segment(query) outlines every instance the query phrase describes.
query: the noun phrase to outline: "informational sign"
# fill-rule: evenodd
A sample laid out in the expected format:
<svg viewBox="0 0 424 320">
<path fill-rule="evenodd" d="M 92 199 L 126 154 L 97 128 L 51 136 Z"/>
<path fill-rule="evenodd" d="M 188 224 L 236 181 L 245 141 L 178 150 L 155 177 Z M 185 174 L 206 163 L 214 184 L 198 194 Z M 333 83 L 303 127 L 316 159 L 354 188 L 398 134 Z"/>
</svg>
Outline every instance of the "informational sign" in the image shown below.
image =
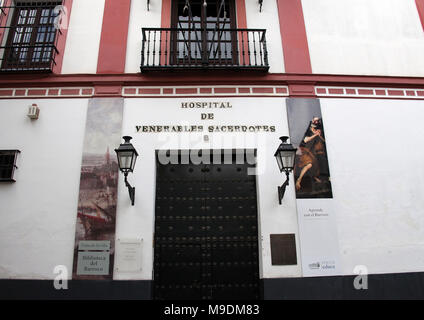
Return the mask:
<svg viewBox="0 0 424 320">
<path fill-rule="evenodd" d="M 77 270 L 76 274 L 80 276 L 93 275 L 109 275 L 110 248 L 110 241 L 106 240 L 100 240 L 98 241 L 92 240 L 90 241 L 80 241 L 78 247 L 77 266 Z"/>
<path fill-rule="evenodd" d="M 109 251 L 110 249 L 110 241 L 81 241 L 80 240 L 78 249 L 81 251 Z"/>
<path fill-rule="evenodd" d="M 109 252 L 92 252 L 86 251 L 88 252 L 78 252 L 78 256 L 77 275 L 109 275 Z"/>
<path fill-rule="evenodd" d="M 119 239 L 116 243 L 116 252 L 115 271 L 120 272 L 128 272 L 128 273 L 141 271 L 141 259 L 142 239 Z"/>
<path fill-rule="evenodd" d="M 326 276 L 340 274 L 339 246 L 335 213 L 333 206 L 333 198 L 326 144 L 327 143 L 324 132 L 324 127 L 319 99 L 287 99 L 287 109 L 291 143 L 297 148 L 294 172 L 296 194 L 303 276 Z"/>
<path fill-rule="evenodd" d="M 333 207 L 332 199 L 297 199 L 297 205 L 298 217 L 302 263 L 303 276 L 323 276 L 339 274 L 340 267 L 339 264 L 339 250 L 336 219 Z"/>
<path fill-rule="evenodd" d="M 233 105 L 229 102 L 225 101 L 217 102 L 219 101 L 211 102 L 188 101 L 180 103 L 182 104 L 178 107 L 180 110 L 187 111 L 191 110 L 198 113 L 199 117 L 197 123 L 187 125 L 183 125 L 171 122 L 165 125 L 160 124 L 142 125 L 136 125 L 135 129 L 137 133 L 147 134 L 156 133 L 206 133 L 273 133 L 277 131 L 275 125 L 265 123 L 260 125 L 249 125 L 245 123 L 235 123 L 219 125 L 205 125 L 205 123 L 214 120 L 218 120 L 219 117 L 216 113 L 221 110 L 233 110 Z"/>
</svg>

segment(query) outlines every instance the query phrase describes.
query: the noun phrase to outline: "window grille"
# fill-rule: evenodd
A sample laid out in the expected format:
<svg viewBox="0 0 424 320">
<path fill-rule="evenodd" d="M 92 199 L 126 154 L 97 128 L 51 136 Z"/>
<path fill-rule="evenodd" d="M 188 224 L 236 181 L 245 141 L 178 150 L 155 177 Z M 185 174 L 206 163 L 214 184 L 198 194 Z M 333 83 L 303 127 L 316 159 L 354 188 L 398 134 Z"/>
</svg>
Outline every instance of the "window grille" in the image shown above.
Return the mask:
<svg viewBox="0 0 424 320">
<path fill-rule="evenodd" d="M 0 150 L 0 182 L 3 181 L 15 182 L 14 177 L 14 172 L 17 167 L 16 165 L 17 155 L 21 151 L 17 150 Z"/>
</svg>

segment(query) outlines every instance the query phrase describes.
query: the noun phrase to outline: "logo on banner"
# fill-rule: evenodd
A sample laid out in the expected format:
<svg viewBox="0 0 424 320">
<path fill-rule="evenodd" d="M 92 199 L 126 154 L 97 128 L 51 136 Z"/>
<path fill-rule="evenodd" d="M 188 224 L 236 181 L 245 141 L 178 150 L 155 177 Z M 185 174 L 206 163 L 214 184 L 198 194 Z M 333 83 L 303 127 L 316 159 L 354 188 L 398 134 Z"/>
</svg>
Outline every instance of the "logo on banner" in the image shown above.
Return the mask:
<svg viewBox="0 0 424 320">
<path fill-rule="evenodd" d="M 312 270 L 319 269 L 320 267 L 320 266 L 319 262 L 315 262 L 317 263 L 313 263 L 309 264 L 309 268 Z"/>
<path fill-rule="evenodd" d="M 309 269 L 314 270 L 319 270 L 319 269 L 323 270 L 330 269 L 334 269 L 336 268 L 335 261 L 321 261 L 323 262 L 319 262 L 311 263 L 309 265 Z"/>
</svg>

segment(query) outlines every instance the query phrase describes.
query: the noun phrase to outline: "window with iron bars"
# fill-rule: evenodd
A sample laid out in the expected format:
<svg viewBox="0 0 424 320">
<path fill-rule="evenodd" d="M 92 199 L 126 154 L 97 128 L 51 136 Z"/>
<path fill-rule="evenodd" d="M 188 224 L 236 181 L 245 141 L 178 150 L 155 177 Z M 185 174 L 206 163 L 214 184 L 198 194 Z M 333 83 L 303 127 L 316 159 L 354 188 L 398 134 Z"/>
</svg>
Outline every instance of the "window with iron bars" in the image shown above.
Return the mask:
<svg viewBox="0 0 424 320">
<path fill-rule="evenodd" d="M 235 13 L 235 4 L 234 0 L 217 0 L 206 2 L 203 0 L 193 0 L 189 1 L 181 0 L 173 1 L 172 19 L 171 26 L 178 31 L 171 35 L 173 43 L 173 57 L 171 57 L 176 64 L 188 61 L 193 64 L 210 63 L 219 63 L 230 64 L 237 63 L 237 57 L 234 55 L 236 43 L 236 32 L 230 30 L 236 28 Z"/>
<path fill-rule="evenodd" d="M 14 1 L 11 5 L 2 7 L 1 14 L 4 20 L 7 12 L 7 21 L 2 27 L 4 34 L 0 49 L 0 72 L 33 71 L 42 71 L 47 72 L 52 71 L 58 51 L 56 47 L 59 29 L 55 28 L 55 23 L 60 13 L 58 7 L 63 3 L 60 1 Z"/>
<path fill-rule="evenodd" d="M 15 182 L 14 177 L 14 172 L 17 167 L 16 165 L 17 155 L 21 151 L 17 150 L 0 150 L 0 182 Z"/>
</svg>

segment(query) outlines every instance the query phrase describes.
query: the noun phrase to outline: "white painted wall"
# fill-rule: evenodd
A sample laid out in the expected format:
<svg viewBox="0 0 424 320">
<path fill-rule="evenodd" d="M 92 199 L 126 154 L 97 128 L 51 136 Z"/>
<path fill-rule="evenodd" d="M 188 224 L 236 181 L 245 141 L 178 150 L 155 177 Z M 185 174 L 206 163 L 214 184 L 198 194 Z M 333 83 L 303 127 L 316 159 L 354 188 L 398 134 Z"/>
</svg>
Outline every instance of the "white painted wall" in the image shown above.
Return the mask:
<svg viewBox="0 0 424 320">
<path fill-rule="evenodd" d="M 74 0 L 73 2 L 64 55 L 62 69 L 62 74 L 87 74 L 96 73 L 103 18 L 105 0 Z"/>
<path fill-rule="evenodd" d="M 331 99 L 322 99 L 321 101 L 333 189 L 335 211 L 337 218 L 343 274 L 353 274 L 353 270 L 356 265 L 366 265 L 369 273 L 384 273 L 424 271 L 424 172 L 422 147 L 424 143 L 423 127 L 424 111 L 424 101 Z"/>
<path fill-rule="evenodd" d="M 268 59 L 270 67 L 269 72 L 272 73 L 285 73 L 284 65 L 284 61 L 282 45 L 278 12 L 277 1 L 264 1 L 262 8 L 262 12 L 259 12 L 258 1 L 245 0 L 246 12 L 247 28 L 254 29 L 266 29 L 266 36 L 268 55 Z"/>
<path fill-rule="evenodd" d="M 352 274 L 355 265 L 365 265 L 370 273 L 416 272 L 424 270 L 424 184 L 422 120 L 424 116 L 424 101 L 355 99 L 321 99 L 322 111 L 326 133 L 343 274 Z M 278 144 L 278 137 L 288 133 L 284 98 L 191 98 L 125 99 L 122 135 L 132 135 L 134 144 L 140 155 L 134 173 L 128 179 L 136 188 L 135 206 L 131 206 L 122 177 L 119 181 L 116 238 L 143 238 L 141 273 L 114 273 L 114 279 L 152 279 L 152 274 L 155 185 L 155 149 L 184 148 L 258 148 L 258 160 L 260 172 L 257 177 L 259 226 L 262 238 L 260 260 L 261 277 L 265 278 L 301 276 L 298 228 L 293 183 L 287 188 L 283 206 L 278 205 L 277 188 L 285 178 L 278 172 L 273 153 Z M 0 278 L 31 279 L 52 279 L 54 266 L 63 265 L 72 270 L 74 238 L 87 99 L 24 99 L 20 100 L 0 100 L 0 149 L 20 149 L 16 173 L 16 183 L 0 183 L 0 218 Z M 204 125 L 245 124 L 276 125 L 276 132 L 259 135 L 245 134 L 209 134 L 210 143 L 203 142 L 202 134 L 174 135 L 173 139 L 159 134 L 136 133 L 135 126 L 151 124 L 200 124 Z M 275 233 L 297 233 L 298 266 L 271 266 L 269 235 Z M 187 100 L 206 101 L 230 101 L 234 108 L 215 111 L 215 120 L 200 121 L 200 111 L 181 109 L 180 103 Z M 32 121 L 26 117 L 28 105 L 35 102 L 41 109 L 40 120 Z"/>
<path fill-rule="evenodd" d="M 15 183 L 0 183 L 0 219 L 0 279 L 14 278 L 19 279 L 54 279 L 53 269 L 57 265 L 65 265 L 69 271 L 69 278 L 71 277 L 81 161 L 87 103 L 87 99 L 30 99 L 32 100 L 0 100 L 0 149 L 19 149 L 21 152 L 18 157 Z M 26 115 L 29 107 L 33 103 L 37 103 L 40 108 L 40 118 L 32 121 Z"/>
<path fill-rule="evenodd" d="M 424 76 L 424 33 L 414 0 L 302 0 L 303 10 L 313 72 L 320 74 L 342 74 L 396 76 Z"/>
<path fill-rule="evenodd" d="M 140 155 L 137 161 L 135 172 L 128 179 L 136 188 L 135 205 L 131 206 L 123 179 L 119 179 L 116 238 L 143 238 L 142 259 L 142 272 L 132 274 L 115 272 L 114 279 L 152 279 L 153 244 L 155 188 L 155 149 L 205 149 L 258 148 L 259 173 L 257 177 L 259 226 L 262 237 L 262 248 L 260 256 L 260 276 L 265 278 L 300 276 L 300 265 L 299 246 L 297 250 L 299 266 L 271 266 L 271 260 L 269 238 L 271 233 L 297 233 L 297 220 L 293 183 L 287 189 L 283 205 L 278 205 L 277 186 L 282 184 L 285 178 L 280 174 L 273 154 L 279 143 L 278 137 L 288 133 L 285 105 L 285 100 L 280 98 L 226 98 L 212 99 L 208 98 L 190 99 L 177 98 L 173 99 L 125 99 L 122 135 L 133 135 L 132 143 Z M 136 125 L 154 125 L 152 124 L 165 125 L 173 124 L 178 125 L 233 125 L 237 124 L 276 125 L 276 132 L 258 135 L 252 134 L 241 134 L 220 133 L 209 134 L 210 142 L 203 142 L 203 133 L 163 135 L 155 133 L 136 133 Z M 181 101 L 230 101 L 234 108 L 215 111 L 215 119 L 208 121 L 200 120 L 200 110 L 181 109 Z M 259 104 L 262 108 L 258 109 Z"/>
<path fill-rule="evenodd" d="M 131 3 L 129 26 L 127 45 L 125 73 L 140 73 L 142 41 L 142 27 L 161 27 L 161 19 L 162 1 L 160 0 L 150 1 L 150 10 L 147 12 L 147 1 L 141 0 L 132 0 Z"/>
</svg>

